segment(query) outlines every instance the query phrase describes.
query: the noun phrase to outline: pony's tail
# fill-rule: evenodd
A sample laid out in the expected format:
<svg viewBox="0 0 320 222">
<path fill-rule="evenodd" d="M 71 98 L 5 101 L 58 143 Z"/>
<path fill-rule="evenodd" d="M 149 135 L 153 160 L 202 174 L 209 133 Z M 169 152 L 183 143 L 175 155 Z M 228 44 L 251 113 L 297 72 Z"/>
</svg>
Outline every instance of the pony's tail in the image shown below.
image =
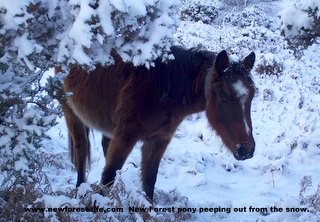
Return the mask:
<svg viewBox="0 0 320 222">
<path fill-rule="evenodd" d="M 90 130 L 87 126 L 86 129 L 86 134 L 88 143 L 87 150 L 87 166 L 90 171 L 91 168 L 91 146 L 89 136 Z"/>
<path fill-rule="evenodd" d="M 63 111 L 68 129 L 71 130 L 68 134 L 68 145 L 70 157 L 71 161 L 77 170 L 81 168 L 83 169 L 83 162 L 79 162 L 77 155 L 81 156 L 85 155 L 85 159 L 80 161 L 86 161 L 86 165 L 84 168 L 88 167 L 90 170 L 91 160 L 91 153 L 89 135 L 90 129 L 83 124 L 80 119 L 76 116 L 74 112 L 70 106 L 67 102 L 65 94 L 63 87 L 60 87 L 57 94 L 60 96 L 54 96 L 58 100 L 62 107 L 62 111 Z M 75 136 L 78 141 L 81 145 L 85 144 L 87 149 L 86 151 L 76 150 L 76 148 L 72 136 Z M 59 73 L 63 73 L 63 70 L 61 66 L 55 66 L 54 71 L 55 75 L 59 75 Z M 84 131 L 81 130 L 86 130 Z"/>
<path fill-rule="evenodd" d="M 68 134 L 68 145 L 70 157 L 72 163 L 75 167 L 75 169 L 79 169 L 77 168 L 79 167 L 76 159 L 76 153 L 73 140 L 69 133 Z M 86 157 L 87 161 L 87 166 L 90 171 L 91 165 L 91 146 L 89 137 L 90 129 L 86 127 L 86 134 L 87 148 Z"/>
<path fill-rule="evenodd" d="M 70 133 L 68 133 L 68 144 L 70 159 L 72 163 L 75 167 L 77 169 L 78 167 L 76 163 L 76 160 L 74 148 L 73 141 L 70 135 Z"/>
</svg>

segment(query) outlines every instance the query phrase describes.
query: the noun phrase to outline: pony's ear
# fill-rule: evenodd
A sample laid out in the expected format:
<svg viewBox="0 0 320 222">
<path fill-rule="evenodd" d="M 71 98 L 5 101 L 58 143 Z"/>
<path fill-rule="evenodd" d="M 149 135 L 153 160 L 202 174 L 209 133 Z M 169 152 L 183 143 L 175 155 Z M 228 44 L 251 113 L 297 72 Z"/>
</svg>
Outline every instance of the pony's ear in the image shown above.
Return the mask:
<svg viewBox="0 0 320 222">
<path fill-rule="evenodd" d="M 247 70 L 251 70 L 253 68 L 255 60 L 255 54 L 256 53 L 252 52 L 242 61 L 242 63 Z"/>
<path fill-rule="evenodd" d="M 230 64 L 228 56 L 226 50 L 222 50 L 217 56 L 215 60 L 215 71 L 216 69 L 217 78 L 223 77 L 222 76 L 224 71 L 228 68 Z"/>
</svg>

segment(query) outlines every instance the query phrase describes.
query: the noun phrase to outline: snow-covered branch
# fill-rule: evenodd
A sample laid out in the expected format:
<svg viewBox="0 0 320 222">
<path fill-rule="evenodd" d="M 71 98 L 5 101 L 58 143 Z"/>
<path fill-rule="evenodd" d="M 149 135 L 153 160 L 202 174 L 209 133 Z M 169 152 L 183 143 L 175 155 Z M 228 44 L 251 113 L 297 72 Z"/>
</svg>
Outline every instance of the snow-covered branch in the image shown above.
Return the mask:
<svg viewBox="0 0 320 222">
<path fill-rule="evenodd" d="M 5 1 L 0 1 L 0 47 L 0 63 L 1 71 L 14 70 L 14 63 L 19 63 L 25 65 L 31 70 L 53 66 L 58 62 L 64 64 L 78 63 L 84 65 L 91 66 L 98 63 L 107 65 L 113 61 L 110 55 L 111 50 L 115 49 L 125 61 L 132 61 L 135 65 L 148 64 L 157 57 L 166 55 L 173 40 L 172 36 L 176 29 L 178 22 L 178 0 L 141 0 L 137 1 L 127 0 L 121 1 L 109 0 L 105 1 L 95 0 L 59 0 L 55 1 L 43 0 L 13 0 L 9 2 Z"/>
</svg>

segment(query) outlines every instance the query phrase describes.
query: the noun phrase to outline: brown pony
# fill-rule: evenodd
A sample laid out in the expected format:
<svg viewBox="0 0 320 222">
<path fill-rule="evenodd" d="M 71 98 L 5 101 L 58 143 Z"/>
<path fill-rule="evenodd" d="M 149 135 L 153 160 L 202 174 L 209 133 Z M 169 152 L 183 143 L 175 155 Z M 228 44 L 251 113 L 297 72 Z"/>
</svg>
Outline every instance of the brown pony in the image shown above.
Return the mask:
<svg viewBox="0 0 320 222">
<path fill-rule="evenodd" d="M 154 62 L 154 66 L 149 69 L 143 66 L 134 67 L 131 63 L 124 63 L 119 56 L 113 53 L 115 64 L 108 67 L 97 66 L 93 71 L 88 72 L 79 66 L 72 67 L 64 83 L 64 92 L 71 92 L 66 102 L 62 102 L 70 137 L 71 153 L 78 172 L 77 187 L 85 180 L 86 161 L 90 153 L 88 134 L 88 128 L 95 128 L 103 133 L 102 144 L 106 160 L 106 164 L 102 174 L 101 184 L 111 184 L 114 179 L 117 170 L 121 169 L 126 159 L 136 142 L 140 140 L 143 142 L 142 151 L 142 184 L 147 196 L 152 199 L 160 160 L 178 126 L 187 115 L 205 110 L 209 122 L 237 160 L 244 160 L 252 157 L 255 149 L 255 143 L 252 132 L 250 109 L 255 90 L 254 85 L 249 73 L 255 62 L 255 53 L 250 53 L 242 62 L 230 62 L 226 51 L 221 51 L 218 55 L 208 51 L 182 48 L 174 46 L 170 50 L 176 59 L 164 62 L 160 58 Z"/>
</svg>

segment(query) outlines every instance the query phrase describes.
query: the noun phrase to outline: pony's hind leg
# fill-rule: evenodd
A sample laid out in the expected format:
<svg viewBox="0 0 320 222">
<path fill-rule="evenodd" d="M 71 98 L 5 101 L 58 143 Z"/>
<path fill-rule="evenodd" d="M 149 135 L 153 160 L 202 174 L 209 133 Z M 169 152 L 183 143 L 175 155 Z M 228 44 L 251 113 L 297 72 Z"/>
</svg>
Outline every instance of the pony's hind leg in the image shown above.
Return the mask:
<svg viewBox="0 0 320 222">
<path fill-rule="evenodd" d="M 101 143 L 103 150 L 105 158 L 107 157 L 107 152 L 111 139 L 105 136 L 103 136 L 102 139 Z"/>
<path fill-rule="evenodd" d="M 62 105 L 63 110 L 68 130 L 69 136 L 69 148 L 70 152 L 71 160 L 74 164 L 78 174 L 76 186 L 78 187 L 82 183 L 86 181 L 85 174 L 87 163 L 89 167 L 90 161 L 90 144 L 88 134 L 89 134 L 89 130 L 74 113 L 70 106 L 65 102 Z"/>
<path fill-rule="evenodd" d="M 151 201 L 153 200 L 154 188 L 156 181 L 159 165 L 161 159 L 171 138 L 171 136 L 166 136 L 154 135 L 143 141 L 144 143 L 142 147 L 142 180 L 143 188 L 147 196 Z"/>
</svg>

